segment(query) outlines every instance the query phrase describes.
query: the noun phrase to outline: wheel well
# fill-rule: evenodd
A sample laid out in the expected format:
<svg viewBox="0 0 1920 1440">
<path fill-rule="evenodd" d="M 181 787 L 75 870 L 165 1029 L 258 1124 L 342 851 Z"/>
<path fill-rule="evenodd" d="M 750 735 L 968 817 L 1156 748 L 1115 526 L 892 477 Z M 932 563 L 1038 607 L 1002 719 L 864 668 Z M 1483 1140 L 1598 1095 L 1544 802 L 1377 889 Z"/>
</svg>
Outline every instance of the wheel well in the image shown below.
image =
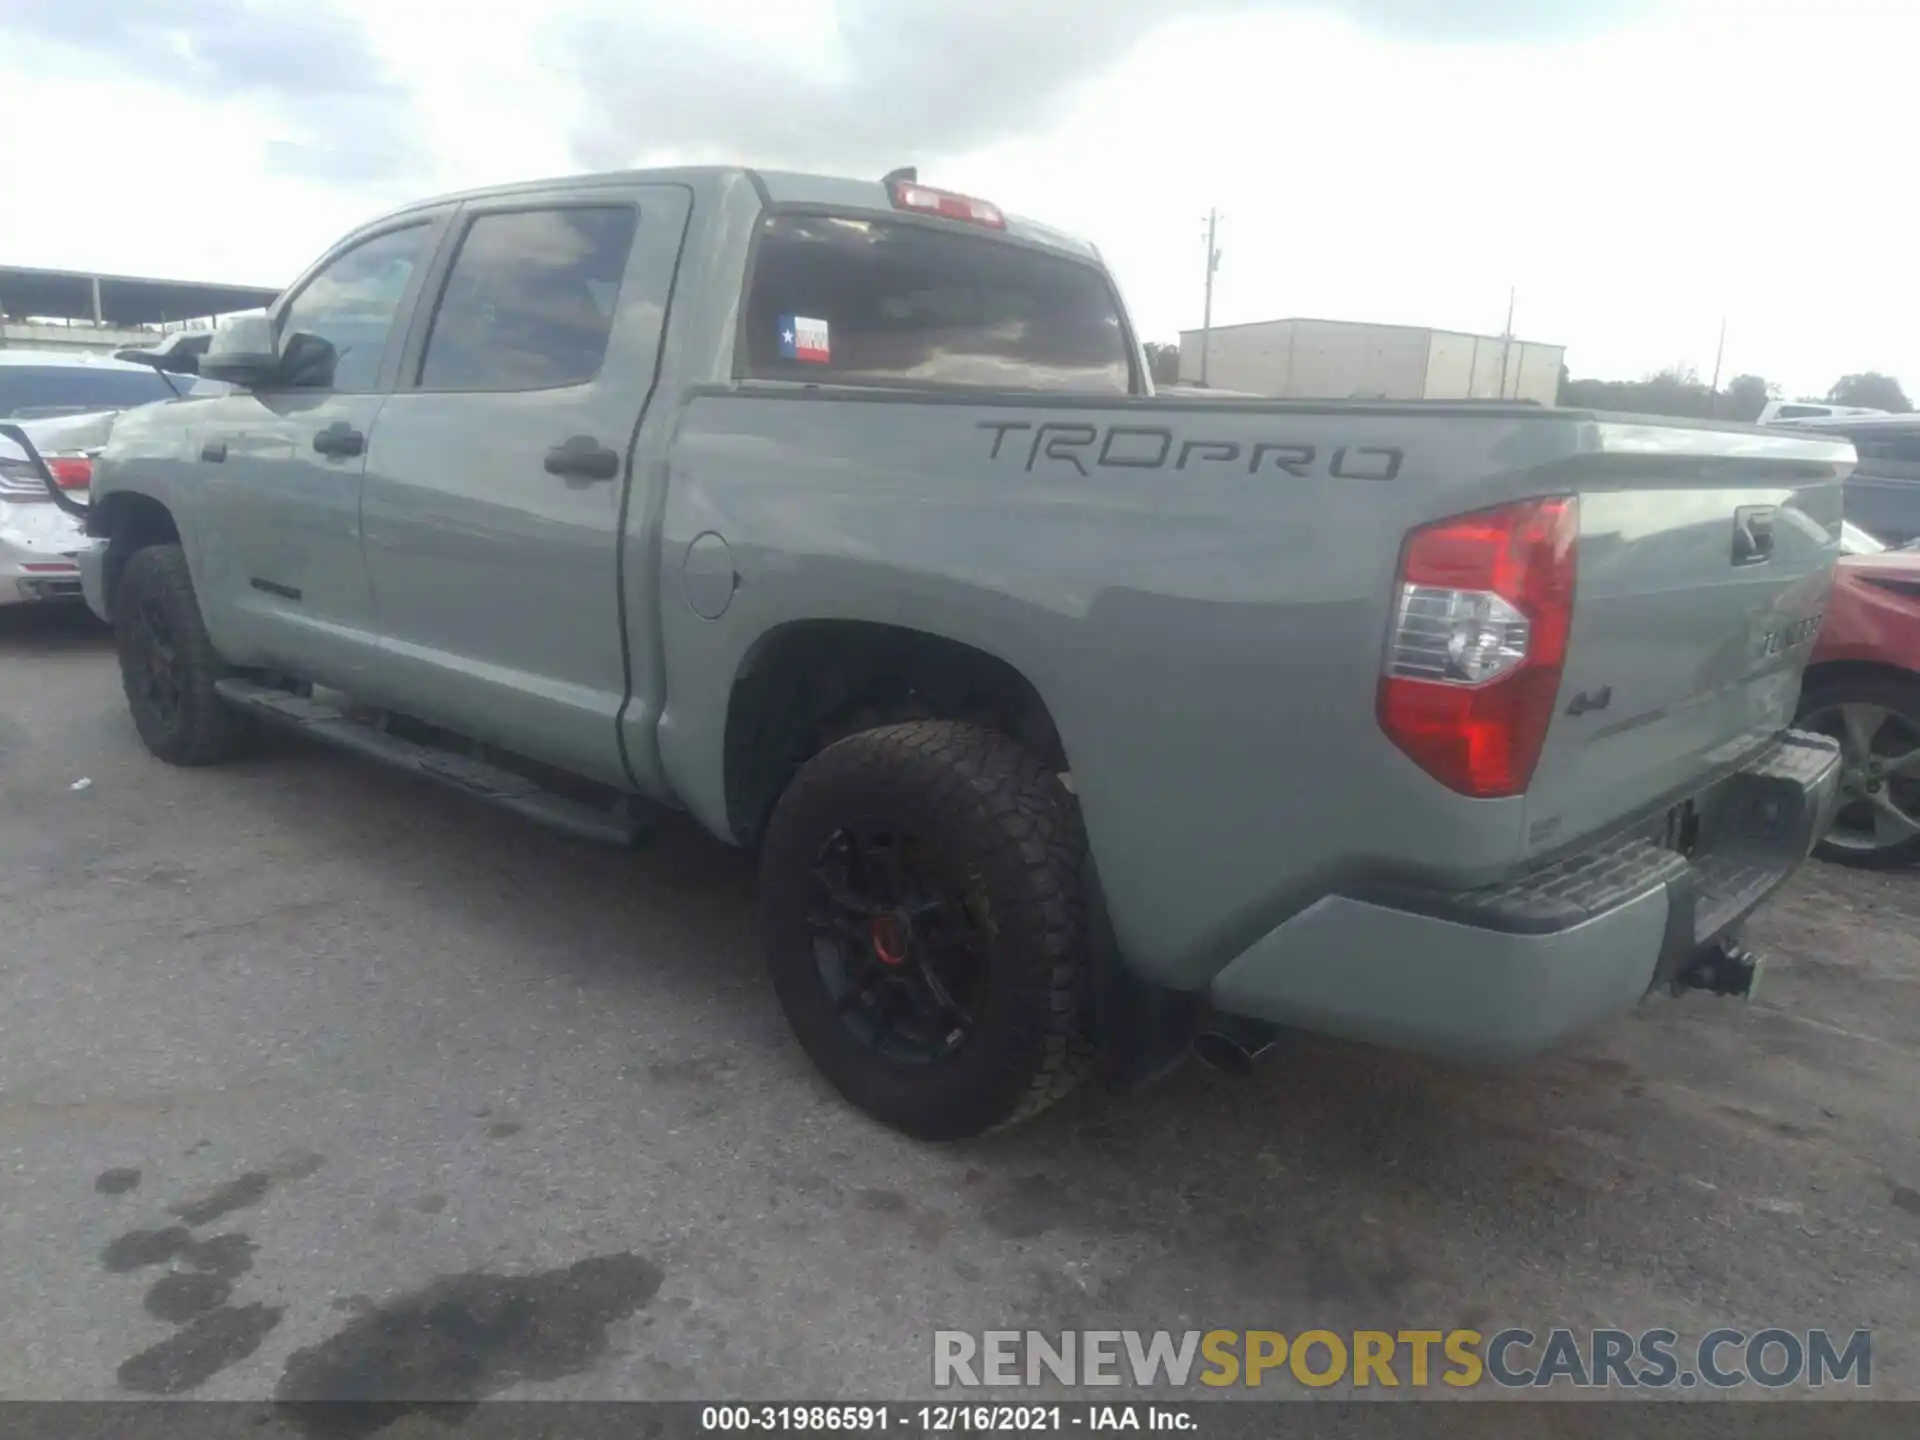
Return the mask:
<svg viewBox="0 0 1920 1440">
<path fill-rule="evenodd" d="M 792 775 L 815 753 L 848 734 L 905 718 L 975 720 L 1012 737 L 1061 773 L 1069 767 L 1053 718 L 1034 686 L 1007 662 L 973 647 L 925 632 L 867 622 L 807 621 L 782 627 L 760 640 L 736 678 L 729 700 L 725 744 L 725 770 L 729 826 L 742 844 L 753 844 Z"/>
<path fill-rule="evenodd" d="M 132 555 L 141 549 L 155 544 L 178 543 L 180 536 L 173 516 L 163 503 L 139 492 L 116 492 L 105 497 L 94 506 L 88 517 L 89 534 L 110 539 L 103 567 L 104 602 L 110 611 L 117 590 L 120 577 Z"/>
<path fill-rule="evenodd" d="M 1884 662 L 1856 660 L 1837 660 L 1810 665 L 1804 673 L 1802 684 L 1802 697 L 1820 688 L 1844 682 L 1877 679 L 1901 681 L 1911 683 L 1920 678 L 1915 672 Z"/>
</svg>

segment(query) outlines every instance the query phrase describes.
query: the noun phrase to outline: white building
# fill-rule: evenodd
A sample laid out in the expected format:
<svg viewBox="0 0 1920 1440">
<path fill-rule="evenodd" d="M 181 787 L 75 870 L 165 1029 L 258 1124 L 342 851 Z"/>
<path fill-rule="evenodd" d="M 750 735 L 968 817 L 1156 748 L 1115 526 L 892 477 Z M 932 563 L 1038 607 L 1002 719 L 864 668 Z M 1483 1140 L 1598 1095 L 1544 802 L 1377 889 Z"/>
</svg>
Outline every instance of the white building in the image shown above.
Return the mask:
<svg viewBox="0 0 1920 1440">
<path fill-rule="evenodd" d="M 1285 319 L 1212 328 L 1206 340 L 1206 382 L 1214 388 L 1280 397 L 1346 399 L 1519 399 L 1554 405 L 1565 347 L 1523 340 L 1421 328 L 1309 319 Z M 1202 375 L 1202 331 L 1181 332 L 1179 373 L 1182 384 L 1198 384 Z"/>
</svg>

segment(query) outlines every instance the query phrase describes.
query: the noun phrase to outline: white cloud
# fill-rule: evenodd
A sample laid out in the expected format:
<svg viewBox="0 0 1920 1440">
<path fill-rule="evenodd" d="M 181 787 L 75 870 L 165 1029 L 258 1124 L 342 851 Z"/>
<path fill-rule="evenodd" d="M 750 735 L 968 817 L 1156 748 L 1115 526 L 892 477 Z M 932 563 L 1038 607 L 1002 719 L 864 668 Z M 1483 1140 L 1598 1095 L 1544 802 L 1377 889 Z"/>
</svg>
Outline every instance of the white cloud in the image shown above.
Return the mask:
<svg viewBox="0 0 1920 1440">
<path fill-rule="evenodd" d="M 287 279 L 339 232 L 403 197 L 645 156 L 871 168 L 918 162 L 925 175 L 1094 237 L 1113 264 L 1149 338 L 1199 323 L 1203 213 L 1223 211 L 1216 322 L 1308 314 L 1497 330 L 1516 285 L 1520 334 L 1567 344 L 1574 372 L 1621 378 L 1679 361 L 1709 371 L 1721 314 L 1729 320 L 1724 376 L 1752 369 L 1807 393 L 1849 369 L 1889 369 L 1920 391 L 1920 296 L 1905 282 L 1907 238 L 1884 202 L 1906 145 L 1905 62 L 1920 19 L 1903 0 L 1687 1 L 1662 7 L 1489 0 L 1435 7 L 1410 0 L 1211 0 L 1179 10 L 1144 0 L 887 0 L 715 0 L 671 13 L 585 0 L 564 11 L 353 0 L 295 8 L 266 0 L 89 0 L 81 9 L 150 16 L 93 54 L 70 0 L 33 0 L 34 37 L 0 45 L 8 113 L 58 117 L 0 151 L 0 192 L 46 199 L 9 210 L 3 261 L 273 284 Z"/>
</svg>

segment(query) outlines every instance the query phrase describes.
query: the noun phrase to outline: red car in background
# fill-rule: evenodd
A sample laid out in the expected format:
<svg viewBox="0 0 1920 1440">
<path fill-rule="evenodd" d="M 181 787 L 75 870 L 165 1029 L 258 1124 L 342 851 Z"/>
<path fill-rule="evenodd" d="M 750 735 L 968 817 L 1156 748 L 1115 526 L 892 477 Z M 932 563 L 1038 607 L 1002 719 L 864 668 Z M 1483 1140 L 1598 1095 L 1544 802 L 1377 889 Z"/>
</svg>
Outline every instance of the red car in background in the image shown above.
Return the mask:
<svg viewBox="0 0 1920 1440">
<path fill-rule="evenodd" d="M 1920 860 L 1920 548 L 1888 548 L 1850 522 L 1842 527 L 1843 556 L 1837 567 L 1833 590 L 1803 684 L 1799 724 L 1832 735 L 1843 746 L 1842 804 L 1831 831 L 1815 852 L 1824 859 L 1874 868 L 1891 868 Z"/>
</svg>

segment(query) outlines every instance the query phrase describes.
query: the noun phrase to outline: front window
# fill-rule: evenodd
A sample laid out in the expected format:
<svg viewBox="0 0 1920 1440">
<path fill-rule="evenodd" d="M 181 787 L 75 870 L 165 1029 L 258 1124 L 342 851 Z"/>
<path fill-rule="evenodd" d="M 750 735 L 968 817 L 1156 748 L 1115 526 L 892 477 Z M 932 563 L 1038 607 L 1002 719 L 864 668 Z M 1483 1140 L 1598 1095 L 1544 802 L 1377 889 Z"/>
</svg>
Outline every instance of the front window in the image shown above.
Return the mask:
<svg viewBox="0 0 1920 1440">
<path fill-rule="evenodd" d="M 290 387 L 362 392 L 375 389 L 396 316 L 415 269 L 423 260 L 428 227 L 419 223 L 372 237 L 333 259 L 305 285 L 282 313 L 279 323 L 280 346 L 287 365 L 283 382 Z"/>
<path fill-rule="evenodd" d="M 771 216 L 763 223 L 748 294 L 743 373 L 754 378 L 845 384 L 916 385 L 1126 394 L 1135 384 L 1118 298 L 1098 267 L 998 238 L 956 232 L 908 221 L 795 214 Z"/>
</svg>

